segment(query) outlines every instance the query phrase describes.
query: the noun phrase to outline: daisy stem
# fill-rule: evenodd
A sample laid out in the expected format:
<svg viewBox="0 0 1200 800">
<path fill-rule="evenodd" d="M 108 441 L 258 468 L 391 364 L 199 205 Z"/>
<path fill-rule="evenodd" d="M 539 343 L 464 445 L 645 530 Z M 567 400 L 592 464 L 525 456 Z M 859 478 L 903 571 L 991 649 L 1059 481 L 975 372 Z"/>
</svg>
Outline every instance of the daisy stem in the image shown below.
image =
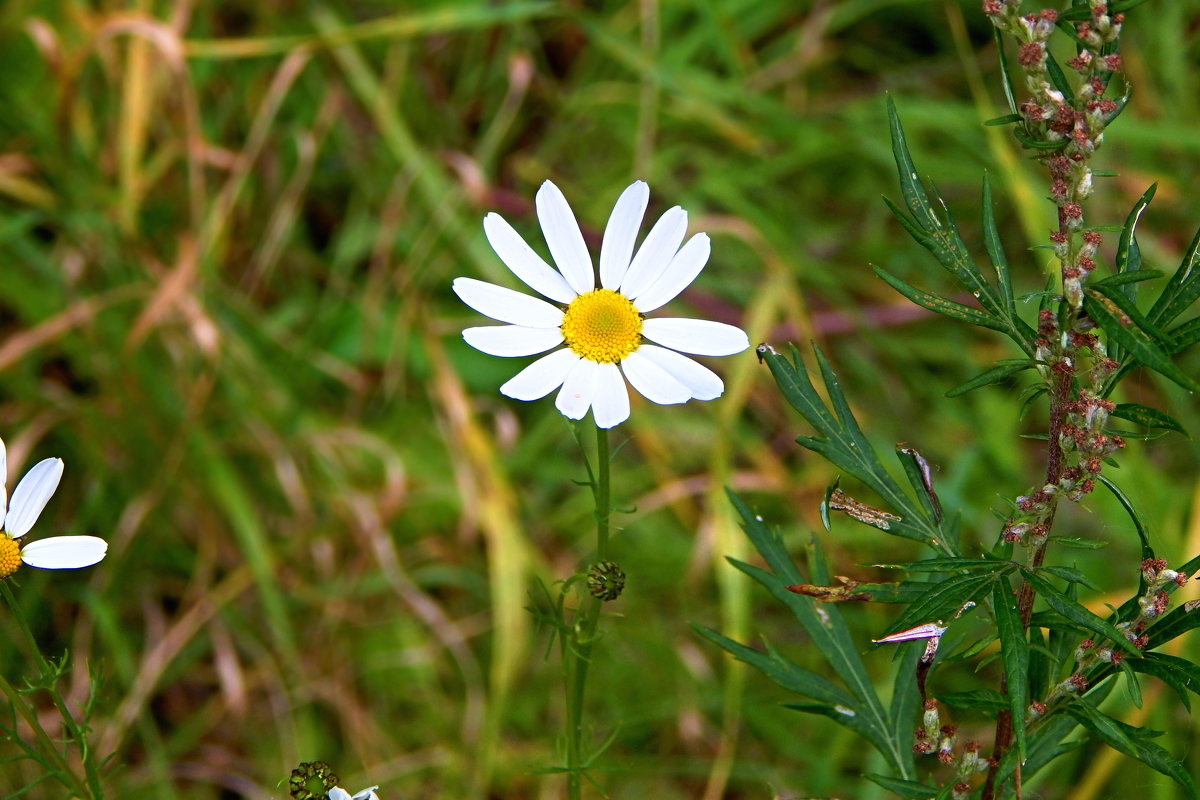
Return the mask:
<svg viewBox="0 0 1200 800">
<path fill-rule="evenodd" d="M 584 699 L 592 649 L 601 609 L 601 600 L 586 592 L 587 582 L 581 580 L 578 584 L 584 593 L 579 615 L 572 629 L 573 635 L 564 651 L 567 698 L 568 734 L 567 739 L 568 795 L 571 800 L 578 800 L 582 797 L 583 771 L 582 744 Z M 595 515 L 597 523 L 596 562 L 604 561 L 607 557 L 610 509 L 610 456 L 608 430 L 597 427 L 597 468 L 593 490 L 596 507 Z"/>
<path fill-rule="evenodd" d="M 25 619 L 21 608 L 6 581 L 0 579 L 0 591 L 9 607 L 27 643 L 30 652 L 37 664 L 41 686 L 47 691 L 59 713 L 69 737 L 78 748 L 86 779 L 86 785 L 81 785 L 79 780 L 51 743 L 46 749 L 55 760 L 65 783 L 69 777 L 72 783 L 77 784 L 76 790 L 83 789 L 81 796 L 95 800 L 103 798 L 104 794 L 94 762 L 91 758 L 84 731 L 78 724 L 57 687 L 57 682 L 61 667 L 55 667 L 44 657 Z M 5 680 L 0 679 L 0 692 L 6 694 L 27 720 L 32 716 L 32 724 L 40 739 L 50 740 L 37 722 L 36 714 L 30 714 L 23 697 Z"/>
</svg>

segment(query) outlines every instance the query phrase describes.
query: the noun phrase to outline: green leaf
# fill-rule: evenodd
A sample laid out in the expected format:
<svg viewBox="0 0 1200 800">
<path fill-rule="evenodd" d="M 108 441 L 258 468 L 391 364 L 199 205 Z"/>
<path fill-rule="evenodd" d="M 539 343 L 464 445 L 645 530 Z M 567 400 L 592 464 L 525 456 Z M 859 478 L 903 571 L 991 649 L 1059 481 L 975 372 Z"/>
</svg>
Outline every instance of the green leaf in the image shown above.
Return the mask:
<svg viewBox="0 0 1200 800">
<path fill-rule="evenodd" d="M 1138 651 L 1127 639 L 1108 622 L 1094 614 L 1086 608 L 1057 589 L 1047 580 L 1033 570 L 1022 568 L 1022 572 L 1026 579 L 1035 589 L 1050 608 L 1065 618 L 1105 639 L 1111 640 L 1115 645 L 1122 648 L 1132 655 L 1137 655 Z"/>
<path fill-rule="evenodd" d="M 1154 558 L 1155 554 L 1150 542 L 1149 535 L 1140 515 L 1128 497 L 1108 478 L 1102 474 L 1097 476 L 1101 484 L 1110 491 L 1122 506 L 1133 522 L 1140 541 L 1141 549 L 1141 559 Z M 1144 589 L 1144 579 L 1141 587 Z"/>
<path fill-rule="evenodd" d="M 1043 151 L 1056 151 L 1064 149 L 1070 141 L 1066 138 L 1056 141 L 1051 141 L 1040 139 L 1035 139 L 1020 127 L 1016 127 L 1013 131 L 1015 137 L 1024 148 L 1029 149 Z"/>
<path fill-rule="evenodd" d="M 1014 292 L 1006 258 L 997 228 L 990 184 L 989 174 L 985 170 L 982 185 L 982 229 L 985 247 L 997 277 L 997 283 L 1003 308 L 1009 319 L 1015 324 L 1019 322 L 1014 299 Z"/>
<path fill-rule="evenodd" d="M 1114 274 L 1087 284 L 1088 288 L 1106 288 L 1131 284 L 1159 278 L 1166 274 L 1159 270 L 1140 269 L 1136 272 L 1129 272 Z"/>
<path fill-rule="evenodd" d="M 1135 671 L 1155 677 L 1161 680 L 1174 690 L 1187 710 L 1192 710 L 1188 691 L 1200 695 L 1200 666 L 1183 658 L 1160 653 L 1146 653 L 1142 658 L 1128 659 L 1123 662 Z"/>
<path fill-rule="evenodd" d="M 876 568 L 905 570 L 910 572 L 927 573 L 989 573 L 1012 570 L 1018 566 L 1014 562 L 995 559 L 940 558 L 909 562 L 877 564 L 870 565 Z"/>
<path fill-rule="evenodd" d="M 726 491 L 741 519 L 743 528 L 770 570 L 730 559 L 730 563 L 765 587 L 784 606 L 790 610 L 812 641 L 847 687 L 853 702 L 840 704 L 856 710 L 855 722 L 841 721 L 848 726 L 861 726 L 872 734 L 864 734 L 879 750 L 895 771 L 905 777 L 913 776 L 913 761 L 910 748 L 903 747 L 898 738 L 890 735 L 887 714 L 862 661 L 858 646 L 850 635 L 845 621 L 837 608 L 826 604 L 818 612 L 815 600 L 788 591 L 787 586 L 804 582 L 803 575 L 793 562 L 781 538 L 735 494 Z M 769 659 L 779 654 L 754 656 L 744 650 L 738 650 L 748 658 Z M 823 569 L 814 569 L 814 577 L 819 577 Z M 712 641 L 725 646 L 714 637 L 705 635 Z M 714 632 L 715 637 L 725 638 Z"/>
<path fill-rule="evenodd" d="M 1186 431 L 1178 421 L 1161 411 L 1142 405 L 1134 403 L 1118 403 L 1111 416 L 1127 420 L 1151 428 L 1170 430 L 1186 435 Z"/>
<path fill-rule="evenodd" d="M 999 299 L 974 262 L 944 201 L 933 191 L 942 211 L 941 216 L 936 212 L 923 186 L 917 176 L 894 103 L 889 96 L 887 106 L 892 146 L 905 207 L 910 214 L 906 214 L 893 203 L 887 202 L 897 218 L 915 240 L 932 253 L 946 271 L 950 273 L 960 285 L 975 297 L 989 316 L 1004 320 L 1005 312 Z M 1023 340 L 1022 333 L 1016 326 L 1006 326 L 1004 331 L 1014 338 L 1026 352 L 1033 352 L 1029 342 Z"/>
<path fill-rule="evenodd" d="M 978 601 L 994 578 L 993 574 L 978 575 L 968 574 L 949 578 L 930 590 L 927 595 L 915 602 L 894 621 L 883 635 L 890 635 L 925 623 L 942 622 L 952 619 L 967 601 Z"/>
<path fill-rule="evenodd" d="M 926 800 L 938 794 L 938 789 L 915 781 L 899 779 L 873 773 L 866 773 L 862 776 L 905 800 Z"/>
<path fill-rule="evenodd" d="M 837 414 L 831 412 L 816 389 L 796 349 L 791 347 L 792 360 L 788 359 L 768 347 L 760 346 L 760 356 L 770 369 L 785 399 L 817 431 L 818 435 L 797 437 L 797 443 L 824 456 L 836 466 L 861 481 L 884 500 L 902 519 L 889 524 L 888 533 L 924 542 L 949 555 L 954 554 L 955 548 L 943 535 L 935 521 L 929 518 L 920 504 L 908 496 L 882 465 L 875 451 L 855 421 L 834 373 L 818 347 L 814 348 L 825 383 L 826 392 Z"/>
<path fill-rule="evenodd" d="M 1170 322 L 1191 306 L 1200 295 L 1200 252 L 1200 230 L 1197 230 L 1178 268 L 1146 316 L 1153 324 L 1164 325 Z"/>
<path fill-rule="evenodd" d="M 1020 114 L 1009 114 L 1003 116 L 994 118 L 984 121 L 984 126 L 1000 126 L 1008 124 L 1022 122 L 1023 118 Z"/>
<path fill-rule="evenodd" d="M 937 699 L 949 706 L 961 709 L 971 709 L 989 711 L 1000 711 L 1010 708 L 1010 698 L 996 690 L 980 688 L 973 690 L 958 692 L 942 692 L 937 694 Z M 1024 713 L 1022 709 L 1022 719 Z"/>
<path fill-rule="evenodd" d="M 1162 747 L 1142 738 L 1143 731 L 1111 718 L 1086 702 L 1073 702 L 1065 707 L 1066 712 L 1098 738 L 1114 749 L 1141 762 L 1170 778 L 1186 790 L 1190 797 L 1197 798 L 1196 788 L 1188 770 Z"/>
<path fill-rule="evenodd" d="M 1050 81 L 1057 90 L 1061 92 L 1069 105 L 1073 105 L 1075 98 L 1074 91 L 1068 79 L 1050 50 L 1047 48 L 1045 52 L 1046 56 L 1045 64 Z"/>
<path fill-rule="evenodd" d="M 946 398 L 957 397 L 981 387 L 1000 382 L 1012 376 L 1037 365 L 1035 361 L 1030 360 L 1018 363 L 1004 364 L 994 367 L 945 393 Z"/>
<path fill-rule="evenodd" d="M 1150 334 L 1135 323 L 1130 307 L 1120 307 L 1128 300 L 1115 292 L 1109 294 L 1088 288 L 1084 300 L 1084 306 L 1087 313 L 1110 337 L 1121 345 L 1137 362 L 1158 372 L 1189 391 L 1200 391 L 1200 383 L 1178 368 Z"/>
<path fill-rule="evenodd" d="M 1016 600 L 1006 577 L 1000 577 L 992 587 L 993 610 L 997 626 L 1005 672 L 1006 686 L 1017 746 L 1023 761 L 1027 750 L 1025 715 L 1028 698 L 1030 656 L 1024 628 Z"/>
<path fill-rule="evenodd" d="M 874 272 L 895 290 L 917 305 L 939 314 L 970 324 L 1002 332 L 1008 332 L 1008 327 L 1005 322 L 986 313 L 937 295 L 916 288 L 878 266 L 872 265 Z"/>
<path fill-rule="evenodd" d="M 1101 589 L 1093 583 L 1084 573 L 1079 570 L 1069 567 L 1058 565 L 1044 565 L 1036 569 L 1040 572 L 1053 575 L 1069 583 L 1074 583 L 1082 585 L 1097 591 Z"/>
<path fill-rule="evenodd" d="M 855 698 L 823 677 L 789 661 L 768 645 L 768 652 L 762 652 L 731 639 L 708 627 L 694 623 L 692 627 L 699 635 L 727 651 L 738 660 L 753 666 L 781 687 L 789 691 L 829 704 L 852 708 L 856 705 Z"/>
<path fill-rule="evenodd" d="M 1132 273 L 1141 270 L 1141 257 L 1135 234 L 1135 230 L 1141 215 L 1154 196 L 1157 188 L 1157 183 L 1153 183 L 1141 196 L 1136 202 L 1127 216 L 1118 244 L 1116 256 L 1116 266 L 1118 275 Z M 1132 301 L 1135 296 L 1135 287 L 1129 284 L 1125 289 L 1125 295 Z M 1120 356 L 1113 354 L 1109 354 L 1116 359 Z"/>
<path fill-rule="evenodd" d="M 1108 546 L 1109 542 L 1078 537 L 1052 536 L 1048 540 L 1054 545 L 1064 547 L 1069 549 L 1092 550 L 1101 549 Z"/>
<path fill-rule="evenodd" d="M 1004 47 L 1005 43 L 999 28 L 993 26 L 992 31 L 998 60 L 1002 86 L 1011 116 L 1019 116 L 1017 105 L 1009 71 L 1007 58 Z"/>
</svg>

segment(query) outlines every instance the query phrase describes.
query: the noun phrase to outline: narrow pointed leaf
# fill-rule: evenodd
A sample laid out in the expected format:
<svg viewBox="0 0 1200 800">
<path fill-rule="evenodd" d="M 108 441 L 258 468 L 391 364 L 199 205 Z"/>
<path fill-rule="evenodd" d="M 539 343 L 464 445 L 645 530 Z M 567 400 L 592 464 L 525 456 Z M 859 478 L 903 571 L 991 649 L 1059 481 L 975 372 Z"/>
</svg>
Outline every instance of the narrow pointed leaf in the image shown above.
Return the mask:
<svg viewBox="0 0 1200 800">
<path fill-rule="evenodd" d="M 894 289 L 914 303 L 933 312 L 974 325 L 1008 333 L 1008 327 L 1003 320 L 991 316 L 986 313 L 917 288 L 877 266 L 873 266 L 874 272 Z"/>
<path fill-rule="evenodd" d="M 947 392 L 945 396 L 949 398 L 957 397 L 979 388 L 1000 382 L 1025 370 L 1035 367 L 1036 363 L 1031 360 L 1015 364 L 1004 364 L 994 367 Z"/>
<path fill-rule="evenodd" d="M 1139 363 L 1161 374 L 1189 391 L 1200 391 L 1200 383 L 1179 369 L 1149 333 L 1135 325 L 1127 310 L 1119 307 L 1119 302 L 1090 288 L 1085 295 L 1084 306 L 1089 316 L 1111 337 Z"/>
<path fill-rule="evenodd" d="M 1016 745 L 1023 761 L 1027 750 L 1025 711 L 1028 702 L 1028 693 L 1030 658 L 1028 646 L 1017 603 L 1007 578 L 1001 577 L 993 586 L 992 595 L 994 615 L 1001 647 L 1001 654 L 1005 669 L 1006 687 L 1016 740 Z"/>
<path fill-rule="evenodd" d="M 1141 737 L 1139 730 L 1112 718 L 1085 702 L 1077 702 L 1066 705 L 1066 711 L 1097 738 L 1116 750 L 1143 763 L 1173 780 L 1183 788 L 1191 798 L 1197 798 L 1196 788 L 1189 771 L 1164 748 Z"/>
<path fill-rule="evenodd" d="M 1086 608 L 1060 591 L 1038 573 L 1028 569 L 1022 569 L 1023 574 L 1048 606 L 1066 619 L 1112 642 L 1132 655 L 1137 655 L 1138 651 L 1127 639 L 1108 622 L 1094 614 Z"/>
<path fill-rule="evenodd" d="M 938 794 L 938 789 L 915 781 L 898 779 L 873 773 L 866 773 L 863 777 L 906 800 L 926 800 Z"/>
<path fill-rule="evenodd" d="M 962 606 L 969 601 L 977 601 L 987 591 L 987 587 L 994 580 L 992 575 L 978 575 L 971 574 L 951 577 L 939 584 L 923 598 L 914 603 L 889 626 L 884 635 L 891 635 L 925 623 L 946 621 L 952 619 Z"/>
<path fill-rule="evenodd" d="M 998 288 L 1003 306 L 1010 320 L 1018 320 L 1014 299 L 1014 294 L 1007 261 L 997 228 L 989 175 L 985 170 L 982 187 L 982 226 L 985 248 L 996 272 Z"/>
<path fill-rule="evenodd" d="M 1186 431 L 1178 421 L 1165 413 L 1146 406 L 1134 403 L 1118 403 L 1111 416 L 1127 420 L 1151 428 L 1170 430 L 1186 435 Z"/>
</svg>

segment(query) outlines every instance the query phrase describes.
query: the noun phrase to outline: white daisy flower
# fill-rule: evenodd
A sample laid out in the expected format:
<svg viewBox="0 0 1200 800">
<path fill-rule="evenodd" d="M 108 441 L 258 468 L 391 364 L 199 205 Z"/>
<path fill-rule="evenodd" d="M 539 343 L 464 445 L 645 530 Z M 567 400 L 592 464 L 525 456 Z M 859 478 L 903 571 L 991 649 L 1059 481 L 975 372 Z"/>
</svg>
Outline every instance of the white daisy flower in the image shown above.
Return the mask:
<svg viewBox="0 0 1200 800">
<path fill-rule="evenodd" d="M 62 460 L 57 458 L 44 459 L 28 471 L 18 484 L 12 494 L 11 502 L 7 502 L 7 479 L 6 450 L 0 439 L 0 529 L 0 580 L 14 573 L 22 562 L 30 566 L 45 569 L 71 569 L 91 566 L 104 558 L 108 544 L 102 539 L 91 536 L 58 536 L 40 540 L 21 546 L 18 542 L 31 528 L 58 486 L 64 467 Z"/>
<path fill-rule="evenodd" d="M 378 796 L 374 791 L 380 787 L 374 786 L 351 795 L 344 789 L 340 787 L 335 787 L 328 792 L 327 796 L 328 800 L 379 800 Z"/>
<path fill-rule="evenodd" d="M 506 325 L 468 328 L 462 333 L 468 344 L 487 354 L 508 357 L 530 356 L 564 345 L 528 366 L 499 388 L 504 395 L 521 400 L 536 400 L 559 388 L 555 406 L 570 419 L 583 419 L 590 407 L 597 427 L 612 428 L 630 416 L 626 380 L 644 397 L 661 405 L 713 399 L 723 393 L 723 382 L 714 372 L 680 353 L 709 356 L 738 354 L 750 345 L 746 334 L 737 327 L 718 322 L 683 318 L 648 318 L 644 316 L 669 302 L 693 281 L 705 265 L 711 251 L 708 235 L 699 232 L 684 244 L 688 214 L 678 206 L 666 211 L 646 236 L 635 255 L 634 246 L 649 197 L 648 184 L 637 180 L 618 198 L 604 233 L 599 262 L 599 283 L 575 217 L 560 189 L 547 180 L 536 195 L 537 216 L 557 270 L 548 265 L 500 215 L 490 212 L 483 221 L 486 237 L 498 256 L 519 279 L 554 303 L 482 281 L 463 277 L 453 280 L 453 291 L 471 308 Z"/>
</svg>

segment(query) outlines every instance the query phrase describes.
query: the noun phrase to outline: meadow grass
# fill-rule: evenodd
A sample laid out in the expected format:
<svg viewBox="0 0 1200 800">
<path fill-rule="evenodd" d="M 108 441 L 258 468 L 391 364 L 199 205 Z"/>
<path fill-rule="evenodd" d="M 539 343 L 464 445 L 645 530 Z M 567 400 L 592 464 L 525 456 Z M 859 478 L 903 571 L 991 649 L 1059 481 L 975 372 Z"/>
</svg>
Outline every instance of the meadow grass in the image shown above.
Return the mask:
<svg viewBox="0 0 1200 800">
<path fill-rule="evenodd" d="M 1012 243 L 1042 241 L 1053 220 L 1035 164 L 986 119 L 1004 114 L 989 26 L 974 2 L 712 0 L 611 2 L 102 2 L 8 0 L 0 8 L 0 428 L 13 473 L 45 456 L 62 456 L 68 469 L 39 529 L 103 535 L 111 549 L 101 566 L 77 573 L 19 572 L 16 591 L 48 653 L 71 652 L 70 697 L 81 704 L 97 670 L 92 746 L 112 758 L 105 777 L 109 798 L 285 797 L 287 772 L 302 760 L 328 760 L 351 788 L 378 783 L 385 798 L 555 798 L 563 792 L 553 743 L 564 709 L 546 639 L 525 610 L 533 576 L 548 582 L 572 572 L 592 525 L 583 468 L 566 423 L 547 401 L 519 404 L 496 393 L 514 366 L 470 350 L 458 333 L 480 320 L 448 291 L 460 274 L 514 285 L 482 236 L 481 216 L 495 209 L 540 245 L 530 199 L 546 177 L 562 186 L 594 244 L 615 196 L 635 177 L 651 183 L 652 213 L 680 203 L 714 240 L 711 264 L 676 306 L 747 328 L 752 342 L 817 341 L 837 366 L 860 420 L 882 448 L 907 439 L 937 465 L 941 502 L 961 513 L 964 542 L 992 542 L 999 498 L 1029 486 L 1035 447 L 1004 386 L 946 401 L 942 394 L 1012 352 L 914 309 L 869 272 L 872 262 L 919 283 L 931 272 L 879 198 L 896 195 L 883 93 L 900 106 L 912 148 L 977 244 L 979 177 L 989 169 L 1018 288 L 1041 289 L 1045 259 Z M 780 707 L 784 694 L 693 635 L 693 620 L 745 641 L 763 635 L 803 660 L 804 635 L 724 559 L 750 556 L 723 492 L 728 485 L 751 498 L 799 550 L 820 524 L 816 507 L 835 474 L 791 442 L 803 429 L 751 353 L 715 365 L 727 382 L 721 400 L 671 409 L 636 402 L 614 465 L 614 499 L 638 512 L 613 518 L 628 588 L 613 610 L 590 690 L 598 739 L 619 728 L 597 771 L 612 798 L 883 796 L 856 776 L 873 765 L 843 729 Z M 1196 31 L 1184 4 L 1157 0 L 1131 14 L 1125 53 L 1135 101 L 1109 135 L 1098 165 L 1119 171 L 1092 203 L 1090 219 L 1115 225 L 1152 181 L 1160 189 L 1138 232 L 1149 266 L 1176 264 L 1200 217 Z M 1200 553 L 1196 445 L 1176 435 L 1128 448 L 1120 473 L 1165 557 Z M 1043 791 L 1080 784 L 1070 797 L 1178 797 L 1168 779 L 1090 744 L 1041 781 Z M 1095 497 L 1095 514 L 1073 507 L 1057 532 L 1112 542 L 1078 558 L 1109 585 L 1136 587 L 1137 539 L 1107 497 Z M 842 521 L 821 537 L 835 574 L 861 574 L 860 564 L 914 558 L 915 549 Z M 1141 709 L 1114 692 L 1109 713 L 1170 732 L 1169 749 L 1196 765 L 1200 746 L 1193 722 L 1150 681 Z M 1164 408 L 1194 433 L 1200 426 L 1195 399 L 1147 372 L 1130 399 Z M 0 664 L 18 682 L 25 660 L 11 624 L 0 621 Z M 39 774 L 27 761 L 0 765 L 0 794 L 12 797 Z M 887 608 L 848 609 L 864 640 L 890 623 Z M 1178 654 L 1200 659 L 1195 635 Z M 888 654 L 866 656 L 884 675 Z M 57 797 L 43 784 L 23 797 Z"/>
</svg>

